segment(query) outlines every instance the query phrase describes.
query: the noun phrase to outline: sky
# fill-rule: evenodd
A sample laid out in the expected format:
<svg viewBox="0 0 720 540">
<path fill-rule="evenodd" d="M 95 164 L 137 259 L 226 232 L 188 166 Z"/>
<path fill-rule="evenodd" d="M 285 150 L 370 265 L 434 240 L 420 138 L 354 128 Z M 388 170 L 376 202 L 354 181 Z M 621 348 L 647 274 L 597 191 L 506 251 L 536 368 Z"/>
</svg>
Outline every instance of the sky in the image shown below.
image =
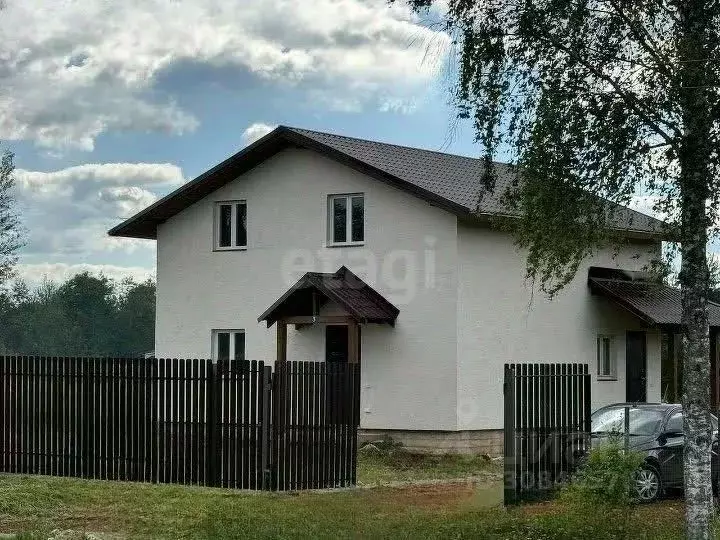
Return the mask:
<svg viewBox="0 0 720 540">
<path fill-rule="evenodd" d="M 450 99 L 452 85 L 451 40 L 438 23 L 444 2 L 439 1 L 435 10 L 418 17 L 401 1 L 389 6 L 386 0 L 100 0 L 0 0 L 0 33 L 4 41 L 0 53 L 0 141 L 15 153 L 17 201 L 27 238 L 18 269 L 20 277 L 34 284 L 47 277 L 58 281 L 85 270 L 119 279 L 129 276 L 139 280 L 155 275 L 155 242 L 107 237 L 107 230 L 281 124 L 473 156 L 481 154 L 473 139 L 472 125 L 458 121 Z"/>
<path fill-rule="evenodd" d="M 46 277 L 60 281 L 84 269 L 118 279 L 128 276 L 141 280 L 155 273 L 155 242 L 107 237 L 107 230 L 281 124 L 469 155 L 478 155 L 470 125 L 458 124 L 450 99 L 452 75 L 449 65 L 450 40 L 437 23 L 438 12 L 417 16 L 401 2 L 391 6 L 384 0 L 233 0 L 0 0 L 0 35 L 4 36 L 0 56 L 0 139 L 4 148 L 15 152 L 17 201 L 27 239 L 20 255 L 19 275 L 34 284 Z"/>
</svg>

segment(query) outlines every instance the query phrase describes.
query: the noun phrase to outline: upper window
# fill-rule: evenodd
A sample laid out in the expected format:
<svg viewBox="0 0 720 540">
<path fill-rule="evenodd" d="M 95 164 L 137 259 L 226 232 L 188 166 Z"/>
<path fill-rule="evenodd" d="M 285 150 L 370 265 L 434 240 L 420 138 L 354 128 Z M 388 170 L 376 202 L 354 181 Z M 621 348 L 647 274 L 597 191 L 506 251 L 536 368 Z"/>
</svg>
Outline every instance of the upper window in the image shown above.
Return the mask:
<svg viewBox="0 0 720 540">
<path fill-rule="evenodd" d="M 218 360 L 245 360 L 245 335 L 244 330 L 213 330 L 212 335 L 212 341 L 213 359 Z"/>
<path fill-rule="evenodd" d="M 246 202 L 242 201 L 216 202 L 215 211 L 215 249 L 222 250 L 243 249 L 247 247 L 247 219 Z"/>
<path fill-rule="evenodd" d="M 616 360 L 614 350 L 614 344 L 612 336 L 597 336 L 597 374 L 599 379 L 616 379 Z"/>
<path fill-rule="evenodd" d="M 333 195 L 329 197 L 328 212 L 328 239 L 330 244 L 335 245 L 345 245 L 360 244 L 364 242 L 364 198 L 363 194 L 353 194 L 349 195 Z"/>
</svg>

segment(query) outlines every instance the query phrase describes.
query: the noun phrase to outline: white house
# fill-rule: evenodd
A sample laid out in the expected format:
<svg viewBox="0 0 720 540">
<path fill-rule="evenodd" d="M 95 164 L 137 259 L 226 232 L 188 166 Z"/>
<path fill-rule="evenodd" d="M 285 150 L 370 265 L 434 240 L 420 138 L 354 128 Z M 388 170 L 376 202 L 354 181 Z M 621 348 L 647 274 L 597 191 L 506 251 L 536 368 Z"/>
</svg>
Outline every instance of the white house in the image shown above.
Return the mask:
<svg viewBox="0 0 720 540">
<path fill-rule="evenodd" d="M 611 402 L 674 399 L 677 383 L 673 338 L 679 323 L 679 295 L 674 289 L 650 285 L 636 278 L 660 249 L 659 222 L 627 208 L 617 222 L 627 241 L 619 251 L 598 252 L 552 302 L 525 282 L 525 258 L 508 235 L 490 227 L 486 216 L 507 213 L 499 199 L 511 170 L 499 165 L 499 185 L 493 193 L 484 193 L 480 185 L 481 160 L 285 127 L 281 127 L 111 230 L 110 235 L 157 239 L 157 311 L 155 352 L 158 357 L 222 357 L 266 360 L 361 361 L 361 430 L 367 435 L 388 434 L 415 449 L 501 452 L 503 364 L 533 362 L 581 362 L 591 364 L 593 406 Z M 720 309 L 714 306 L 711 317 L 720 322 Z"/>
</svg>

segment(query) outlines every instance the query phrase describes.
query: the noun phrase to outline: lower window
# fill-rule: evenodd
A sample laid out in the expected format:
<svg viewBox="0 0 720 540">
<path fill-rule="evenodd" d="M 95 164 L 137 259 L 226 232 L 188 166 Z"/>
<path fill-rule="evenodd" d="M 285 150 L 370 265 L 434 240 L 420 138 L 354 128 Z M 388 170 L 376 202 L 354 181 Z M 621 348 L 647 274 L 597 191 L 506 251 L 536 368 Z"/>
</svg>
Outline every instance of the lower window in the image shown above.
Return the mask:
<svg viewBox="0 0 720 540">
<path fill-rule="evenodd" d="M 212 354 L 214 360 L 245 360 L 245 334 L 244 330 L 212 330 Z"/>
<path fill-rule="evenodd" d="M 614 349 L 614 341 L 612 337 L 613 336 L 601 335 L 597 337 L 597 375 L 599 379 L 616 379 L 616 361 Z"/>
</svg>

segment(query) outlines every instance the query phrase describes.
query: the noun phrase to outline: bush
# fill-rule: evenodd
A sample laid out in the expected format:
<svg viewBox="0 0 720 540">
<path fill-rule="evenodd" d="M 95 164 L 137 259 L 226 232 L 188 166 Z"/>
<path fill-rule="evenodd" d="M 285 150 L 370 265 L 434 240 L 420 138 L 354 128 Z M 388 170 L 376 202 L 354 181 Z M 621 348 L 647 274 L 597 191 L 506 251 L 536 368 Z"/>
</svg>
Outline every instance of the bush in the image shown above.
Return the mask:
<svg viewBox="0 0 720 540">
<path fill-rule="evenodd" d="M 634 501 L 635 495 L 633 484 L 634 475 L 642 465 L 644 460 L 643 456 L 636 452 L 625 450 L 622 444 L 617 441 L 613 440 L 590 451 L 585 461 L 578 471 L 569 485 L 563 490 L 561 497 L 567 502 L 610 505 L 615 506 L 627 505 Z"/>
</svg>

